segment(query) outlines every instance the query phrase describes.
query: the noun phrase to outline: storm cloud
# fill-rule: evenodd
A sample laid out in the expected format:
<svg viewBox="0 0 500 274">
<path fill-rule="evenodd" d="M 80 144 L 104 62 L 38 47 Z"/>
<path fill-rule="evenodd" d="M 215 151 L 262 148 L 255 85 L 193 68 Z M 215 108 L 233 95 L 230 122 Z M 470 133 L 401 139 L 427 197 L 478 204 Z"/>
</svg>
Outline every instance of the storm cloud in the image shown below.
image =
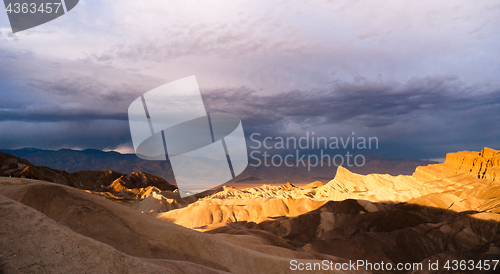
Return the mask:
<svg viewBox="0 0 500 274">
<path fill-rule="evenodd" d="M 208 112 L 232 112 L 241 116 L 246 136 L 256 132 L 266 136 L 303 136 L 307 131 L 326 136 L 348 136 L 354 132 L 358 135 L 379 137 L 380 149 L 372 153 L 379 156 L 429 159 L 443 157 L 446 152 L 461 150 L 479 150 L 485 146 L 500 148 L 499 108 L 500 104 L 500 54 L 497 49 L 500 39 L 497 29 L 500 19 L 500 7 L 494 0 L 475 3 L 464 1 L 373 1 L 363 3 L 359 1 L 289 2 L 273 1 L 257 4 L 251 1 L 221 1 L 215 4 L 192 1 L 149 1 L 147 5 L 134 1 L 83 1 L 67 16 L 35 28 L 14 34 L 10 33 L 6 15 L 0 13 L 0 148 L 36 147 L 49 149 L 68 148 L 91 148 L 132 152 L 126 109 L 134 99 L 157 86 L 195 74 Z"/>
</svg>

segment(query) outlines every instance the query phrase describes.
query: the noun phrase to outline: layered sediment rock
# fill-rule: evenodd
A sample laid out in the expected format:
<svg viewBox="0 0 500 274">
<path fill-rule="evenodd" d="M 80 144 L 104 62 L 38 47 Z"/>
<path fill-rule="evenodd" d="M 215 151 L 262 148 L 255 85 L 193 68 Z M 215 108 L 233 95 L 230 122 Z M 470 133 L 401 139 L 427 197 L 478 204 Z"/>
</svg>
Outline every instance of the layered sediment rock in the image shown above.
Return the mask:
<svg viewBox="0 0 500 274">
<path fill-rule="evenodd" d="M 480 152 L 468 151 L 464 151 L 453 153 L 448 153 L 445 162 L 441 164 L 430 165 L 423 167 L 418 167 L 413 175 L 415 177 L 424 182 L 440 179 L 460 174 L 468 174 L 478 179 L 487 179 L 492 181 L 496 181 L 500 180 L 500 151 L 489 148 L 485 148 Z"/>
</svg>

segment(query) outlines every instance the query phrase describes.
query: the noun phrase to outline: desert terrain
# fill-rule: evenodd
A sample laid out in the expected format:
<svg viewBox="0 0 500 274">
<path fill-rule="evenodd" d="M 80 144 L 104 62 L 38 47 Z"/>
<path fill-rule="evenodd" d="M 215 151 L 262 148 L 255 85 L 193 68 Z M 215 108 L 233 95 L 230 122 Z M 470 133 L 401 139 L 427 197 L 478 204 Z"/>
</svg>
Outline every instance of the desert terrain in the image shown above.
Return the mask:
<svg viewBox="0 0 500 274">
<path fill-rule="evenodd" d="M 291 261 L 312 265 L 326 260 L 333 263 L 347 263 L 354 259 L 395 264 L 436 262 L 440 266 L 438 271 L 416 271 L 398 270 L 389 273 L 449 273 L 444 264 L 447 260 L 490 261 L 500 259 L 500 151 L 485 147 L 482 151 L 464 151 L 447 154 L 445 163 L 417 166 L 411 175 L 383 174 L 358 174 L 340 166 L 330 180 L 312 180 L 308 183 L 294 184 L 292 179 L 281 184 L 259 184 L 261 180 L 251 180 L 259 174 L 249 174 L 248 180 L 239 185 L 232 183 L 197 195 L 180 199 L 175 185 L 162 178 L 138 170 L 128 173 L 104 170 L 70 172 L 34 165 L 29 161 L 6 153 L 0 154 L 0 273 L 295 273 L 291 268 Z M 336 273 L 387 273 L 381 270 L 361 268 L 356 270 L 335 270 Z M 471 273 L 496 273 L 475 268 Z"/>
</svg>

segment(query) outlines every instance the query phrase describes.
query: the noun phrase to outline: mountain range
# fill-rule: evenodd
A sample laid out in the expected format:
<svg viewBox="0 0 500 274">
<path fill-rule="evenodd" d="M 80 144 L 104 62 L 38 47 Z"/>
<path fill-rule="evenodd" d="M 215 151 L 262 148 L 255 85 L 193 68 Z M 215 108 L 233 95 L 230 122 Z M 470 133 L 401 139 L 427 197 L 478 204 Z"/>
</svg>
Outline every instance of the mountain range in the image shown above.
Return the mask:
<svg viewBox="0 0 500 274">
<path fill-rule="evenodd" d="M 34 165 L 70 172 L 106 170 L 126 174 L 138 171 L 148 173 L 162 178 L 175 185 L 175 180 L 169 161 L 158 161 L 142 160 L 134 154 L 122 154 L 113 151 L 107 152 L 93 149 L 79 150 L 64 149 L 56 150 L 45 150 L 33 148 L 25 148 L 16 150 L 0 149 L 0 151 L 28 160 Z M 289 182 L 298 185 L 306 184 L 315 181 L 327 182 L 335 176 L 338 167 L 320 164 L 310 170 L 305 165 L 291 168 L 284 165 L 266 167 L 262 165 L 257 167 L 249 165 L 244 172 L 229 183 L 260 184 L 282 184 Z M 365 164 L 360 167 L 354 166 L 349 168 L 354 172 L 361 174 L 380 173 L 394 175 L 407 175 L 412 174 L 416 167 L 419 166 L 437 163 L 433 161 L 408 159 L 395 159 L 369 156 L 365 156 Z M 196 167 L 204 167 L 203 162 Z"/>
</svg>

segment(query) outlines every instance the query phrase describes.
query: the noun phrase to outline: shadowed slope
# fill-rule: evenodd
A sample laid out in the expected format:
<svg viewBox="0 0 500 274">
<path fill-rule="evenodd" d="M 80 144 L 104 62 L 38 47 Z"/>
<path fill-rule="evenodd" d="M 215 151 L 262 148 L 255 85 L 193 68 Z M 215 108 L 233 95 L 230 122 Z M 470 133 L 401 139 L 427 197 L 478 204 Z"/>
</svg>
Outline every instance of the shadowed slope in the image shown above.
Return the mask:
<svg viewBox="0 0 500 274">
<path fill-rule="evenodd" d="M 291 249 L 326 254 L 353 260 L 361 259 L 376 263 L 381 261 L 395 263 L 422 262 L 427 265 L 428 260 L 438 259 L 441 261 L 445 258 L 452 260 L 500 260 L 500 225 L 497 221 L 485 220 L 485 213 L 471 211 L 460 213 L 448 210 L 405 203 L 400 204 L 380 203 L 371 203 L 367 201 L 346 200 L 338 202 L 330 201 L 318 209 L 296 217 L 280 217 L 259 223 L 242 221 L 228 224 L 206 232 L 211 234 L 232 235 L 260 235 L 264 232 L 270 233 L 284 240 L 286 243 L 275 242 Z M 473 273 L 496 273 L 498 272 L 477 271 Z"/>
<path fill-rule="evenodd" d="M 38 211 L 6 197 L 0 194 L 0 215 L 3 219 L 0 223 L 1 249 L 2 260 L 0 266 L 0 273 L 145 273 L 227 273 L 193 263 L 180 261 L 160 259 L 146 259 L 131 256 L 118 251 L 110 246 L 77 233 L 55 221 Z"/>
<path fill-rule="evenodd" d="M 219 270 L 224 270 L 236 273 L 272 273 L 281 272 L 289 268 L 289 258 L 304 259 L 328 259 L 334 261 L 345 260 L 331 256 L 312 253 L 296 252 L 288 249 L 272 246 L 265 242 L 256 246 L 260 239 L 255 237 L 251 245 L 245 243 L 248 239 L 233 239 L 229 240 L 198 232 L 142 214 L 134 210 L 80 190 L 60 185 L 30 180 L 13 178 L 0 178 L 0 193 L 39 211 L 60 224 L 68 227 L 74 232 L 113 247 L 118 251 L 131 256 L 151 259 L 184 261 Z M 9 218 L 4 222 L 7 226 L 18 221 L 14 218 Z M 14 237 L 21 237 L 14 228 L 9 235 Z M 12 254 L 13 250 L 21 248 L 14 245 L 6 250 Z M 31 248 L 36 249 L 41 248 L 34 239 Z M 20 267 L 20 261 L 14 260 L 14 268 Z"/>
</svg>

